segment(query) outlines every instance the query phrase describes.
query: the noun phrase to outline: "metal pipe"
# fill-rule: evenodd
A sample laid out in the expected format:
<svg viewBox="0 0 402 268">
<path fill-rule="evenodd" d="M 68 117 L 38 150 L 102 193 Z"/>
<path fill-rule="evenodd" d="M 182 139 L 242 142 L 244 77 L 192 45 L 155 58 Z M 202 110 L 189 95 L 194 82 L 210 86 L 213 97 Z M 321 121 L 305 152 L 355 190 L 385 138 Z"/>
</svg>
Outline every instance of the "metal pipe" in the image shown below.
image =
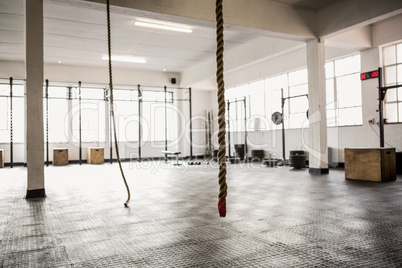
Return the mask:
<svg viewBox="0 0 402 268">
<path fill-rule="evenodd" d="M 140 88 L 140 84 L 137 85 L 138 95 L 138 161 L 142 162 L 141 161 L 141 142 L 142 138 L 141 135 L 141 109 L 142 97 L 142 93 Z"/>
<path fill-rule="evenodd" d="M 48 100 L 49 94 L 48 89 L 49 85 L 49 81 L 47 78 L 45 81 L 45 90 L 46 108 L 46 166 L 49 166 L 49 115 L 49 98 Z"/>
<path fill-rule="evenodd" d="M 379 80 L 378 78 L 379 86 L 379 116 L 380 138 L 380 147 L 384 147 L 384 127 L 383 108 L 383 103 L 382 88 L 381 90 L 382 84 L 382 69 L 381 66 L 378 70 L 379 74 Z"/>
<path fill-rule="evenodd" d="M 281 105 L 282 111 L 282 145 L 283 161 L 283 165 L 286 165 L 285 146 L 285 136 L 284 119 L 284 108 L 285 98 L 283 96 L 283 88 L 281 88 L 281 101 L 282 101 Z"/>
<path fill-rule="evenodd" d="M 164 89 L 165 103 L 164 109 L 165 107 L 165 151 L 167 151 L 167 88 L 165 85 Z M 165 154 L 165 162 L 167 162 L 167 154 Z"/>
<path fill-rule="evenodd" d="M 110 164 L 114 163 L 113 162 L 113 139 L 112 122 L 113 118 L 112 120 L 111 105 L 112 105 L 109 101 L 109 139 L 110 155 Z"/>
<path fill-rule="evenodd" d="M 246 104 L 246 97 L 244 97 L 244 119 L 245 127 L 244 125 L 245 131 L 245 145 L 244 150 L 245 156 L 244 160 L 247 160 L 248 156 L 247 155 L 248 151 L 247 144 L 247 121 Z"/>
<path fill-rule="evenodd" d="M 227 101 L 228 118 L 227 124 L 228 126 L 228 157 L 231 158 L 231 144 L 230 133 L 231 135 L 230 130 L 230 103 L 231 102 Z"/>
<path fill-rule="evenodd" d="M 190 160 L 194 159 L 193 158 L 193 150 L 192 133 L 192 91 L 190 86 L 189 91 L 189 107 L 190 123 L 190 141 Z"/>
<path fill-rule="evenodd" d="M 11 77 L 9 78 L 10 82 L 10 120 L 10 167 L 13 168 L 13 78 Z"/>
<path fill-rule="evenodd" d="M 79 163 L 81 166 L 82 162 L 82 122 L 81 105 L 81 81 L 78 82 L 79 96 Z"/>
</svg>

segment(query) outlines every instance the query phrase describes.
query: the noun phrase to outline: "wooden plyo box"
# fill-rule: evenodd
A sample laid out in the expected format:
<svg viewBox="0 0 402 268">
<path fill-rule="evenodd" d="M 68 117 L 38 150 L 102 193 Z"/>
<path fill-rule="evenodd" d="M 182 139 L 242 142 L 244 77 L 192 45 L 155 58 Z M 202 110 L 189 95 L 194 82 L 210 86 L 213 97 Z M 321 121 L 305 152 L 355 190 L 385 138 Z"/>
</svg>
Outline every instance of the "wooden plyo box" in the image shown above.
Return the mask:
<svg viewBox="0 0 402 268">
<path fill-rule="evenodd" d="M 68 149 L 64 148 L 54 148 L 53 151 L 53 165 L 55 166 L 59 166 L 68 165 L 69 162 L 68 157 Z"/>
<path fill-rule="evenodd" d="M 374 181 L 378 182 L 391 181 L 396 180 L 396 163 L 395 148 L 345 148 L 345 178 L 352 180 Z"/>
<path fill-rule="evenodd" d="M 90 164 L 103 164 L 104 162 L 104 150 L 103 148 L 93 147 L 89 147 L 87 150 L 87 163 Z"/>
<path fill-rule="evenodd" d="M 2 149 L 0 149 L 0 168 L 4 168 L 4 150 Z"/>
</svg>

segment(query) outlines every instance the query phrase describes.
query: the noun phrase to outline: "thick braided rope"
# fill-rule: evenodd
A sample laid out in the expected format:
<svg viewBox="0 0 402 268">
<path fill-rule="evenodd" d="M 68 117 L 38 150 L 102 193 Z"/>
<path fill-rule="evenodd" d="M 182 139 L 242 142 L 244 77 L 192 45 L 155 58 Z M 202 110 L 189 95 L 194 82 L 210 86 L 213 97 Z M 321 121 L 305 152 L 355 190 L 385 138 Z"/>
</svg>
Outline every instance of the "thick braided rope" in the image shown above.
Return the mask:
<svg viewBox="0 0 402 268">
<path fill-rule="evenodd" d="M 225 217 L 226 213 L 226 206 L 225 199 L 227 195 L 226 172 L 226 146 L 225 139 L 226 133 L 225 110 L 225 98 L 224 93 L 225 93 L 223 73 L 224 69 L 223 56 L 224 49 L 223 30 L 223 19 L 222 6 L 223 0 L 216 0 L 216 21 L 217 25 L 216 30 L 217 46 L 216 55 L 217 69 L 216 74 L 218 89 L 217 95 L 218 99 L 218 122 L 219 126 L 218 137 L 219 148 L 218 152 L 219 174 L 219 201 L 218 206 L 219 212 L 221 217 Z"/>
<path fill-rule="evenodd" d="M 111 33 L 110 12 L 110 4 L 109 0 L 107 0 L 107 19 L 108 41 L 108 55 L 109 61 L 108 59 L 109 67 L 109 75 L 110 97 L 110 107 L 112 116 L 113 126 L 114 139 L 115 143 L 115 147 L 117 159 L 121 173 L 125 186 L 127 190 L 128 197 L 126 202 L 123 204 L 127 207 L 130 200 L 130 191 L 123 169 L 119 153 L 118 141 L 116 127 L 115 116 L 114 111 L 113 90 L 112 74 L 111 51 Z"/>
</svg>

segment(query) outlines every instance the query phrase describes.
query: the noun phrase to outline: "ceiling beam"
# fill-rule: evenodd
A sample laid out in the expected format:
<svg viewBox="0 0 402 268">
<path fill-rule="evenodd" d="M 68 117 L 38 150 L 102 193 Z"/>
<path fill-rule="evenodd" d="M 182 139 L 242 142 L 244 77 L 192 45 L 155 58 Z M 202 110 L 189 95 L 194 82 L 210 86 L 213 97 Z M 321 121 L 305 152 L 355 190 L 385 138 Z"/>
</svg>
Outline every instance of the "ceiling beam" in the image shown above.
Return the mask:
<svg viewBox="0 0 402 268">
<path fill-rule="evenodd" d="M 316 36 L 316 12 L 309 9 L 263 0 L 226 0 L 224 3 L 224 13 L 225 27 L 239 31 L 296 40 L 307 40 Z M 168 20 L 200 26 L 215 28 L 215 0 L 209 0 L 138 0 L 134 1 L 130 0 L 112 0 L 113 13 L 114 12 L 163 20 Z M 93 3 L 104 4 L 106 0 L 69 0 L 66 2 L 83 2 L 87 4 Z"/>
</svg>

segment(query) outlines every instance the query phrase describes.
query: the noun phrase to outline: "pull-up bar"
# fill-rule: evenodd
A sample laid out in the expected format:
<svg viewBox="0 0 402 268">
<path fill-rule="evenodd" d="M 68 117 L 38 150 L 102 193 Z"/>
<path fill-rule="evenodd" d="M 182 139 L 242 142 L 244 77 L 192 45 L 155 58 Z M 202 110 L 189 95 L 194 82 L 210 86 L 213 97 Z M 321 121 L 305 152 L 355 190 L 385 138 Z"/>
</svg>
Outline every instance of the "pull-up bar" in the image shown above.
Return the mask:
<svg viewBox="0 0 402 268">
<path fill-rule="evenodd" d="M 227 101 L 228 117 L 228 150 L 229 158 L 231 158 L 231 149 L 230 130 L 230 104 L 232 103 L 243 102 L 244 104 L 244 128 L 245 132 L 244 141 L 245 148 L 244 146 L 245 159 L 243 160 L 247 161 L 248 158 L 247 153 L 248 148 L 247 147 L 247 124 L 246 101 L 246 97 L 242 98 L 244 99 L 238 99 L 240 100 L 235 99 L 234 101 Z"/>
<path fill-rule="evenodd" d="M 283 119 L 284 115 L 284 109 L 285 101 L 289 99 L 303 97 L 307 97 L 308 99 L 308 94 L 304 94 L 293 96 L 284 97 L 283 92 L 283 88 L 281 88 L 281 100 L 282 118 L 282 145 L 283 161 L 283 165 L 286 165 L 285 144 L 285 131 Z"/>
<path fill-rule="evenodd" d="M 380 138 L 380 147 L 384 147 L 385 142 L 384 141 L 384 127 L 383 106 L 383 102 L 385 98 L 388 89 L 397 88 L 402 87 L 402 84 L 390 86 L 382 86 L 382 68 L 380 67 L 379 66 L 378 70 L 370 71 L 372 72 L 361 73 L 361 81 L 374 78 L 378 78 L 378 85 L 379 93 L 378 91 L 379 96 L 378 99 L 379 103 L 378 108 L 379 116 Z"/>
</svg>

